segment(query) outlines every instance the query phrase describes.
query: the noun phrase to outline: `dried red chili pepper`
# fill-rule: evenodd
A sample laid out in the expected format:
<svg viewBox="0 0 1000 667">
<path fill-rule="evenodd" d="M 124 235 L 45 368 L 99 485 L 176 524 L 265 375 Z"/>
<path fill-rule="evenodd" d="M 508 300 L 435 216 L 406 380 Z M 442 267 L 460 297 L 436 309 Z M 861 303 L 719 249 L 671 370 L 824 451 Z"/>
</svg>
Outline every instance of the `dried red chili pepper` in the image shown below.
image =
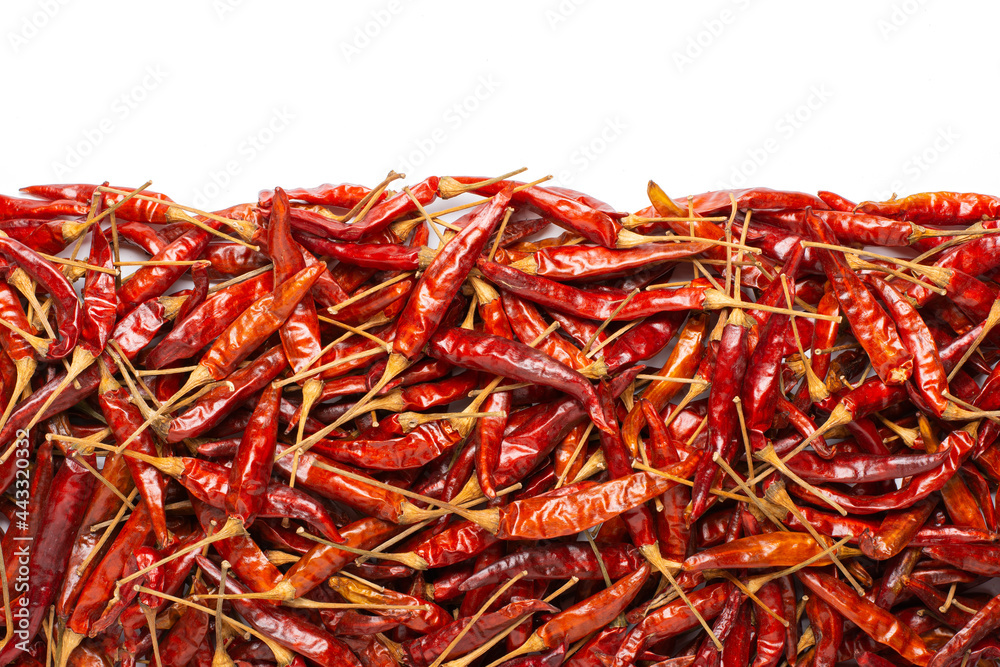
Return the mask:
<svg viewBox="0 0 1000 667">
<path fill-rule="evenodd" d="M 281 387 L 271 383 L 262 394 L 241 440 L 230 470 L 225 505 L 227 515 L 239 518 L 248 527 L 262 508 L 270 481 L 277 441 L 277 413 L 281 395 Z"/>
</svg>

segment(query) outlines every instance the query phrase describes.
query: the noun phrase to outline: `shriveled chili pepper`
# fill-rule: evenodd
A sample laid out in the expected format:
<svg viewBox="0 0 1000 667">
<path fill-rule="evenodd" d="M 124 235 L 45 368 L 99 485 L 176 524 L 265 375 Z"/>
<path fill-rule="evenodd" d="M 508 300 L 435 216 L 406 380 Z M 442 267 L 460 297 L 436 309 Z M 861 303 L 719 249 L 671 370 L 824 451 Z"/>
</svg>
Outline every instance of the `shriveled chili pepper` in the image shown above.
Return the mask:
<svg viewBox="0 0 1000 667">
<path fill-rule="evenodd" d="M 829 459 L 823 459 L 807 451 L 801 452 L 787 462 L 788 468 L 807 481 L 813 483 L 842 482 L 846 483 L 880 481 L 907 477 L 929 471 L 941 464 L 948 457 L 948 450 L 942 449 L 937 452 L 925 454 L 905 453 L 884 455 L 860 453 L 838 453 Z"/>
<path fill-rule="evenodd" d="M 995 197 L 970 193 L 942 192 L 927 192 L 881 202 L 869 201 L 863 202 L 857 206 L 857 211 L 923 224 L 961 224 L 974 222 L 984 218 L 996 218 L 1000 207 L 1000 201 Z"/>
<path fill-rule="evenodd" d="M 333 460 L 370 469 L 397 470 L 421 467 L 450 450 L 461 440 L 461 436 L 447 421 L 422 424 L 401 438 L 382 440 L 359 439 L 344 441 L 330 441 L 322 440 L 314 445 L 313 450 Z"/>
<path fill-rule="evenodd" d="M 817 596 L 810 596 L 806 604 L 805 610 L 816 641 L 813 664 L 817 667 L 831 667 L 836 664 L 838 651 L 843 640 L 844 628 L 843 617 L 821 598 Z"/>
<path fill-rule="evenodd" d="M 44 201 L 0 195 L 0 219 L 5 220 L 9 219 L 30 217 L 48 219 L 60 216 L 81 216 L 87 213 L 89 206 L 79 202 L 60 197 Z M 89 197 L 85 200 L 89 203 Z"/>
<path fill-rule="evenodd" d="M 115 214 L 122 219 L 158 223 L 167 221 L 168 203 L 173 202 L 167 195 L 144 190 L 142 194 L 161 201 L 156 202 L 133 197 L 115 210 Z M 92 184 L 54 184 L 30 186 L 21 189 L 22 191 L 35 196 L 53 200 L 73 200 L 80 203 L 82 210 L 81 215 L 88 211 L 84 203 L 89 204 L 100 186 Z M 107 208 L 125 199 L 125 195 L 109 192 L 100 192 L 102 208 Z M 130 191 L 134 188 L 126 188 Z"/>
<path fill-rule="evenodd" d="M 277 440 L 277 413 L 281 395 L 281 387 L 272 383 L 262 393 L 247 428 L 244 433 L 231 467 L 225 503 L 226 514 L 239 518 L 248 527 L 262 508 L 271 476 Z"/>
<path fill-rule="evenodd" d="M 691 242 L 687 243 L 652 243 L 634 248 L 622 249 L 581 245 L 543 248 L 526 259 L 515 262 L 512 266 L 530 275 L 538 275 L 554 280 L 593 280 L 625 275 L 633 270 L 645 267 L 651 263 L 666 262 L 684 258 L 704 252 L 712 244 L 706 243 Z"/>
<path fill-rule="evenodd" d="M 335 184 L 325 183 L 319 186 L 307 188 L 286 188 L 287 197 L 292 200 L 343 208 L 351 208 L 360 202 L 370 193 L 371 189 L 364 186 L 346 183 L 342 184 Z M 270 207 L 276 190 L 261 190 L 258 195 L 258 205 L 262 207 Z M 385 194 L 379 196 L 378 202 L 385 198 Z"/>
<path fill-rule="evenodd" d="M 461 590 L 468 591 L 482 586 L 500 583 L 510 576 L 522 571 L 526 571 L 525 579 L 567 579 L 573 575 L 581 579 L 600 579 L 602 575 L 595 553 L 588 545 L 576 543 L 544 545 L 517 551 L 476 572 L 458 586 Z M 640 568 L 645 560 L 633 546 L 625 544 L 611 544 L 600 547 L 600 557 L 610 577 L 618 579 Z"/>
</svg>

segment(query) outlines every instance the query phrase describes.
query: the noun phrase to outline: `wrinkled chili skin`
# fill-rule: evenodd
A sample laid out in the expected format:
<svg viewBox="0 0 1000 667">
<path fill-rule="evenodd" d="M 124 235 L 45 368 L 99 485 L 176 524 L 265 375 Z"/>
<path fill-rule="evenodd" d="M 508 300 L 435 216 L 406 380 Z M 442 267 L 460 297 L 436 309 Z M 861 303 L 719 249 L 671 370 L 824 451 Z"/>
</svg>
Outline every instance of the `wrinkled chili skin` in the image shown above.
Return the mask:
<svg viewBox="0 0 1000 667">
<path fill-rule="evenodd" d="M 532 256 L 535 265 L 534 274 L 554 280 L 566 280 L 603 279 L 627 274 L 637 269 L 644 268 L 651 263 L 660 263 L 696 255 L 708 248 L 710 244 L 694 242 L 690 243 L 653 243 L 628 249 L 615 249 L 581 245 L 543 248 Z"/>
<path fill-rule="evenodd" d="M 816 639 L 814 658 L 814 667 L 833 667 L 837 661 L 837 654 L 843 640 L 844 628 L 843 619 L 838 613 L 819 597 L 810 596 L 806 604 L 806 613 L 808 617 Z"/>
<path fill-rule="evenodd" d="M 372 190 L 364 186 L 347 183 L 341 184 L 324 183 L 318 186 L 306 188 L 285 188 L 285 192 L 290 200 L 349 209 L 361 202 Z M 271 206 L 275 190 L 261 190 L 258 195 L 258 207 L 267 208 Z M 385 199 L 384 193 L 376 199 L 376 203 Z"/>
<path fill-rule="evenodd" d="M 684 571 L 693 572 L 709 569 L 734 569 L 772 567 L 789 567 L 821 553 L 824 549 L 807 533 L 785 532 L 774 532 L 740 538 L 699 552 L 684 561 L 683 565 Z M 817 566 L 830 563 L 829 559 L 825 558 L 816 561 Z"/>
<path fill-rule="evenodd" d="M 263 392 L 247 426 L 230 470 L 229 489 L 225 499 L 226 515 L 239 517 L 245 526 L 251 525 L 260 511 L 270 481 L 277 441 L 278 413 L 281 396 L 281 387 L 272 383 Z"/>
<path fill-rule="evenodd" d="M 166 223 L 168 204 L 174 200 L 163 194 L 144 190 L 142 194 L 161 201 L 157 202 L 142 199 L 132 198 L 115 210 L 115 215 L 124 220 L 155 223 Z M 82 211 L 79 215 L 86 214 L 92 199 L 100 186 L 92 184 L 55 184 L 31 186 L 22 188 L 23 192 L 48 199 L 73 200 L 79 203 Z M 102 192 L 101 197 L 102 208 L 107 208 L 125 199 L 126 195 L 110 192 Z M 115 189 L 132 191 L 134 188 L 119 187 Z"/>
<path fill-rule="evenodd" d="M 90 197 L 86 198 L 87 204 L 60 197 L 44 201 L 0 195 L 0 220 L 31 217 L 43 219 L 49 219 L 61 216 L 81 216 L 86 215 L 89 209 Z"/>
<path fill-rule="evenodd" d="M 838 453 L 829 459 L 823 459 L 808 451 L 801 452 L 787 462 L 789 468 L 805 480 L 812 483 L 842 482 L 847 483 L 881 481 L 902 478 L 929 471 L 944 461 L 948 455 L 947 449 L 938 452 L 922 454 L 916 453 L 911 454 L 905 453 L 885 455 Z"/>
<path fill-rule="evenodd" d="M 598 579 L 603 577 L 595 554 L 589 546 L 576 543 L 547 545 L 519 550 L 476 572 L 458 586 L 460 590 L 466 591 L 483 586 L 501 583 L 513 574 L 527 570 L 526 579 L 567 579 L 573 575 L 583 579 Z M 600 547 L 601 559 L 611 578 L 618 579 L 638 569 L 645 561 L 636 548 L 627 544 L 613 544 Z"/>
<path fill-rule="evenodd" d="M 971 193 L 941 192 L 927 192 L 882 202 L 869 201 L 863 202 L 856 207 L 859 212 L 904 220 L 921 224 L 970 224 L 984 218 L 1000 218 L 1000 200 L 996 197 Z"/>
</svg>

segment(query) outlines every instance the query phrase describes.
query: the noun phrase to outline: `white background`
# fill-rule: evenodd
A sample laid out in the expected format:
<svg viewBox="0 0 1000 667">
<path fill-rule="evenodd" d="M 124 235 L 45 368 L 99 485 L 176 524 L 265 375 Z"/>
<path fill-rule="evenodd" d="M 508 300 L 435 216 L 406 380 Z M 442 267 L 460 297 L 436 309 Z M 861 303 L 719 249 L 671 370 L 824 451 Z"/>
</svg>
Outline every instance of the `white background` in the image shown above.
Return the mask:
<svg viewBox="0 0 1000 667">
<path fill-rule="evenodd" d="M 432 173 L 490 175 L 527 165 L 531 179 L 550 173 L 562 184 L 583 190 L 628 211 L 642 208 L 647 179 L 653 178 L 676 196 L 729 186 L 761 185 L 800 190 L 834 189 L 855 201 L 933 188 L 996 192 L 1000 138 L 997 133 L 1000 3 L 897 0 L 810 2 L 799 0 L 713 0 L 698 3 L 561 0 L 492 3 L 385 0 L 358 2 L 266 2 L 262 0 L 191 0 L 156 3 L 120 0 L 4 0 L 0 16 L 0 62 L 4 87 L 0 109 L 0 191 L 8 193 L 31 183 L 110 181 L 132 187 L 148 179 L 179 202 L 215 208 L 253 199 L 259 188 L 350 181 L 373 185 L 390 169 L 405 171 L 411 183 Z"/>
</svg>

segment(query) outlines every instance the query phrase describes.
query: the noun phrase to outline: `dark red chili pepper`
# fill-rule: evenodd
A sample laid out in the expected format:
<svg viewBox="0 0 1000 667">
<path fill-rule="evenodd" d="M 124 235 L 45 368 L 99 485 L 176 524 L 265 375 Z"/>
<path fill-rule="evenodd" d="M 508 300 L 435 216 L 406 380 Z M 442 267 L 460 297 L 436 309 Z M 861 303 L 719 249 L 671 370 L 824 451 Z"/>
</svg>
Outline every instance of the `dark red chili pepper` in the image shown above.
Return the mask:
<svg viewBox="0 0 1000 667">
<path fill-rule="evenodd" d="M 603 576 L 593 549 L 586 544 L 567 543 L 563 544 L 552 544 L 519 550 L 477 571 L 459 585 L 459 590 L 468 591 L 482 586 L 497 584 L 522 571 L 527 571 L 526 579 L 567 579 L 573 575 L 581 579 L 596 580 Z M 609 576 L 614 579 L 618 579 L 640 568 L 644 561 L 642 555 L 632 545 L 622 544 L 601 545 L 600 555 Z"/>
<path fill-rule="evenodd" d="M 625 275 L 653 263 L 666 262 L 693 256 L 703 252 L 712 245 L 708 243 L 691 242 L 687 243 L 652 243 L 628 249 L 610 249 L 606 247 L 578 245 L 574 246 L 561 246 L 544 248 L 525 259 L 515 262 L 512 266 L 530 275 L 542 276 L 554 280 L 569 281 L 605 279 Z"/>
<path fill-rule="evenodd" d="M 966 652 L 997 629 L 1000 625 L 1000 595 L 992 599 L 936 653 L 929 663 L 929 667 L 945 667 L 959 663 Z"/>
<path fill-rule="evenodd" d="M 813 483 L 828 483 L 832 482 L 855 483 L 900 479 L 932 470 L 943 462 L 949 455 L 947 448 L 934 453 L 920 454 L 903 452 L 896 454 L 839 453 L 825 460 L 805 450 L 786 462 L 789 468 L 806 481 Z"/>
<path fill-rule="evenodd" d="M 277 441 L 277 413 L 281 395 L 281 387 L 272 383 L 263 391 L 241 440 L 230 470 L 225 505 L 227 515 L 239 518 L 248 527 L 262 509 L 270 481 Z"/>
<path fill-rule="evenodd" d="M 461 435 L 447 422 L 433 422 L 419 426 L 401 438 L 382 440 L 372 440 L 358 439 L 343 441 L 320 440 L 311 449 L 333 460 L 375 470 L 398 470 L 422 467 L 447 452 L 461 440 Z"/>
<path fill-rule="evenodd" d="M 865 213 L 815 210 L 813 214 L 825 222 L 842 242 L 892 247 L 901 247 L 910 245 L 919 236 L 923 229 L 909 222 Z M 779 212 L 767 211 L 756 214 L 754 222 L 761 221 L 774 223 L 791 230 L 800 229 L 806 214 L 805 210 L 787 210 Z"/>
<path fill-rule="evenodd" d="M 842 616 L 821 598 L 817 596 L 810 596 L 806 604 L 805 610 L 816 640 L 813 664 L 817 667 L 833 667 L 837 662 L 837 654 L 843 640 L 844 630 L 844 625 Z"/>
<path fill-rule="evenodd" d="M 346 183 L 336 185 L 325 183 L 316 187 L 304 188 L 286 188 L 287 197 L 291 200 L 349 209 L 353 207 L 369 195 L 371 189 L 364 186 Z M 271 206 L 275 190 L 260 190 L 258 197 L 258 205 L 265 208 Z M 386 196 L 382 193 L 375 202 L 381 201 Z"/>
</svg>

